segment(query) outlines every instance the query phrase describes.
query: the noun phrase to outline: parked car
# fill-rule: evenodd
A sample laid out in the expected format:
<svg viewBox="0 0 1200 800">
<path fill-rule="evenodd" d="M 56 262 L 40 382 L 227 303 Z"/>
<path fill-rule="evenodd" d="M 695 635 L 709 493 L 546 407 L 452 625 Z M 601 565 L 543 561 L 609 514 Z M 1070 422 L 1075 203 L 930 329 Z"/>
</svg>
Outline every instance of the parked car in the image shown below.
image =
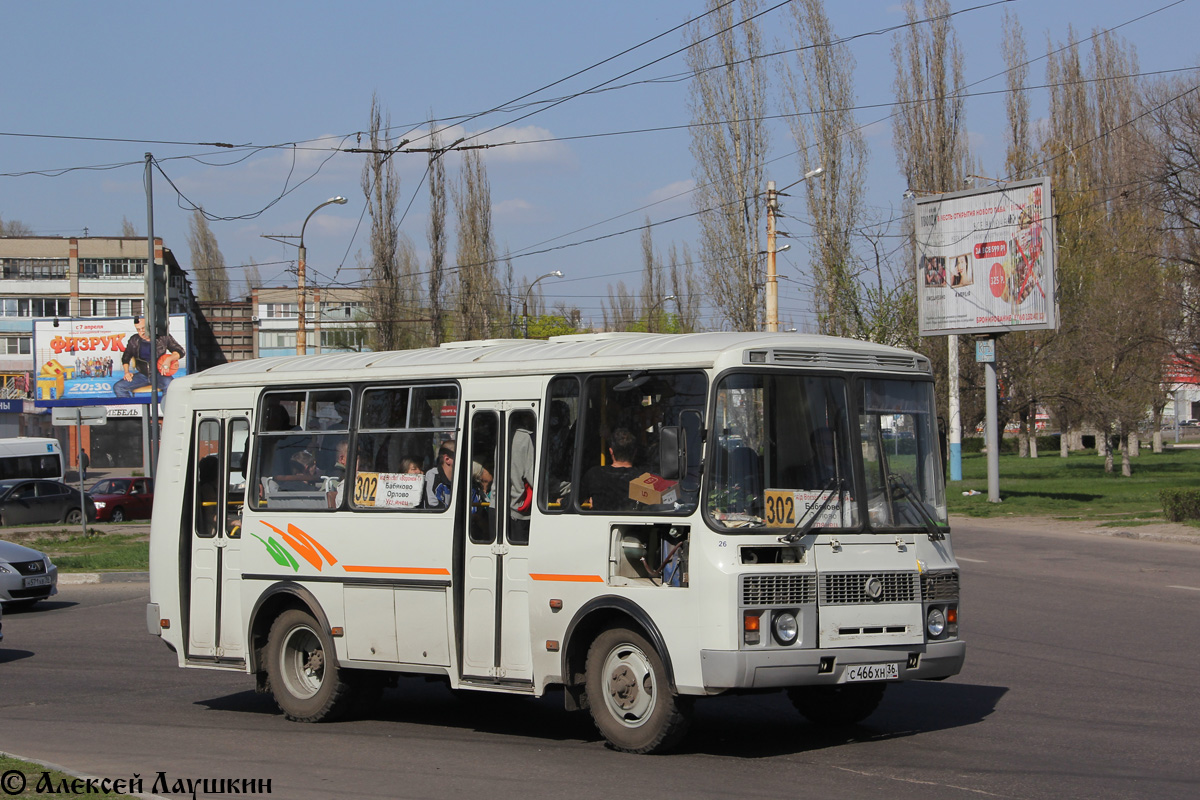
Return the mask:
<svg viewBox="0 0 1200 800">
<path fill-rule="evenodd" d="M 93 499 L 96 509 L 96 520 L 117 522 L 133 519 L 150 519 L 152 511 L 154 491 L 153 478 L 108 478 L 96 482 L 87 493 Z"/>
<path fill-rule="evenodd" d="M 11 542 L 0 540 L 0 604 L 30 605 L 57 593 L 57 568 L 45 553 Z"/>
<path fill-rule="evenodd" d="M 3 609 L 3 605 L 4 604 L 0 603 L 0 642 L 4 641 L 3 640 L 3 630 L 2 623 Z"/>
<path fill-rule="evenodd" d="M 37 524 L 61 522 L 69 524 L 78 524 L 82 522 L 84 509 L 89 520 L 94 520 L 96 511 L 93 501 L 87 494 L 83 494 L 83 510 L 81 510 L 80 492 L 58 481 L 38 479 L 11 479 L 0 481 L 0 526 Z"/>
</svg>

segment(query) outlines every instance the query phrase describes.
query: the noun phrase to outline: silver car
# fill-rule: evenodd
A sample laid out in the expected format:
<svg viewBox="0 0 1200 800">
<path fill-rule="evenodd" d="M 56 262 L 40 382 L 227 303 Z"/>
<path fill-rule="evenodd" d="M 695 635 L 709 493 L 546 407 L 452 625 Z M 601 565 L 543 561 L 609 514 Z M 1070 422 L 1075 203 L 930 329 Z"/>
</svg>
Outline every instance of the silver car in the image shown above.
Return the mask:
<svg viewBox="0 0 1200 800">
<path fill-rule="evenodd" d="M 0 540 L 0 603 L 13 606 L 28 606 L 57 593 L 57 583 L 58 571 L 45 553 L 11 542 Z"/>
</svg>

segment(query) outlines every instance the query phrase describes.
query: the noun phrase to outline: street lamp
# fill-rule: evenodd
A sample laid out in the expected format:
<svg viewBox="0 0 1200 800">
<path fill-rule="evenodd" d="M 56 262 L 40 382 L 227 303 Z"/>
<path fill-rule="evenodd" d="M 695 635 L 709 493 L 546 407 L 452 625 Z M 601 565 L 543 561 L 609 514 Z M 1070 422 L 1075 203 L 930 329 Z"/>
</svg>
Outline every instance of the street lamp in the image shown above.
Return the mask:
<svg viewBox="0 0 1200 800">
<path fill-rule="evenodd" d="M 541 275 L 530 284 L 523 298 L 523 338 L 528 339 L 528 300 L 535 286 L 543 279 L 552 277 L 557 278 L 562 278 L 563 274 L 559 269 L 555 271 Z"/>
<path fill-rule="evenodd" d="M 317 211 L 326 206 L 333 204 L 343 205 L 347 203 L 347 198 L 340 196 L 336 196 L 320 204 L 309 213 L 302 225 L 299 244 L 298 275 L 298 304 L 297 355 L 306 355 L 306 317 L 305 313 L 306 301 L 305 269 L 306 259 L 306 248 L 304 242 L 304 232 L 308 222 Z"/>
<path fill-rule="evenodd" d="M 666 302 L 673 300 L 678 300 L 675 295 L 668 295 L 661 298 L 650 306 L 647 310 L 647 332 L 654 333 L 653 329 L 654 325 L 653 321 L 655 318 L 655 310 Z"/>
<path fill-rule="evenodd" d="M 776 213 L 778 209 L 778 194 L 774 181 L 767 182 L 767 263 L 766 294 L 766 330 L 772 332 L 779 331 L 778 318 L 778 287 L 775 258 L 777 251 L 775 247 L 776 227 Z M 797 184 L 824 173 L 824 167 L 820 166 L 805 173 Z"/>
</svg>

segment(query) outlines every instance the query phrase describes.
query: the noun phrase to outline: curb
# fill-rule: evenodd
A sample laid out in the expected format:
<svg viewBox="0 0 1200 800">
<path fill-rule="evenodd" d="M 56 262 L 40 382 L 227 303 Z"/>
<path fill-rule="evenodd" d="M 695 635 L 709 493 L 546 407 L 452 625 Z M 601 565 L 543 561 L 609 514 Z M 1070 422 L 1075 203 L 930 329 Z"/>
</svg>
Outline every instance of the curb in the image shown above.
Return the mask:
<svg viewBox="0 0 1200 800">
<path fill-rule="evenodd" d="M 149 572 L 117 572 L 95 573 L 59 573 L 58 577 L 58 585 L 73 585 L 111 583 L 140 583 L 149 581 Z"/>
<path fill-rule="evenodd" d="M 3 751 L 0 751 L 1 756 L 38 765 L 50 770 L 62 773 L 80 779 L 100 780 L 99 777 L 79 772 L 55 763 Z M 144 793 L 133 793 L 122 795 L 123 796 L 140 798 L 144 800 L 171 800 L 161 795 Z"/>
</svg>

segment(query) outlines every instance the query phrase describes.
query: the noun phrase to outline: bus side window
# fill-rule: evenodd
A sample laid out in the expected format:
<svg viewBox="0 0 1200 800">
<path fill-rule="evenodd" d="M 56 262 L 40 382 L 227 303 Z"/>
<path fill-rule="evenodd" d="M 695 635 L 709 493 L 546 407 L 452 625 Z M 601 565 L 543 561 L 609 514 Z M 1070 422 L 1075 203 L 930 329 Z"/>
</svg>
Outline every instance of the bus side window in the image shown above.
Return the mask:
<svg viewBox="0 0 1200 800">
<path fill-rule="evenodd" d="M 577 421 L 579 417 L 579 381 L 574 377 L 559 377 L 550 382 L 542 460 L 543 479 L 540 494 L 544 510 L 551 513 L 571 511 L 572 477 L 576 448 Z"/>
</svg>

